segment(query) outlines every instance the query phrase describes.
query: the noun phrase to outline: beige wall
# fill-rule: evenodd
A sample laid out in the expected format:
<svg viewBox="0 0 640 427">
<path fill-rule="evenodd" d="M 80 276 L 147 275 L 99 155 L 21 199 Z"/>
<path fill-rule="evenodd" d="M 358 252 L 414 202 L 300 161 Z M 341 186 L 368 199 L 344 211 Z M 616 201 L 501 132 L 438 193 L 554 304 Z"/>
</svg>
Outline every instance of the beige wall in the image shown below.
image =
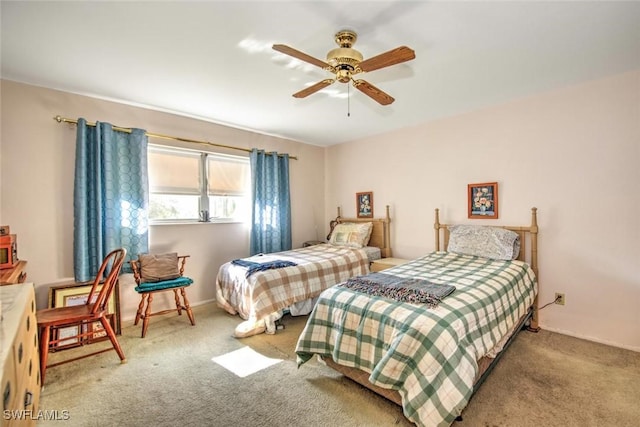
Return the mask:
<svg viewBox="0 0 640 427">
<path fill-rule="evenodd" d="M 443 222 L 472 222 L 466 219 L 466 185 L 471 182 L 499 181 L 500 220 L 473 220 L 475 224 L 528 224 L 531 206 L 539 207 L 541 303 L 553 300 L 555 291 L 566 293 L 566 306 L 551 305 L 541 312 L 541 325 L 548 329 L 640 351 L 640 276 L 636 271 L 640 256 L 640 225 L 636 219 L 640 204 L 640 70 L 383 135 L 325 149 L 182 117 L 2 80 L 0 178 L 0 219 L 19 234 L 19 257 L 29 260 L 29 279 L 36 284 L 39 306 L 44 306 L 49 283 L 72 276 L 72 199 L 75 128 L 55 123 L 52 117 L 58 114 L 145 128 L 150 131 L 241 146 L 289 152 L 301 159 L 291 163 L 295 247 L 303 241 L 325 236 L 328 219 L 335 216 L 336 206 L 341 206 L 345 216 L 355 215 L 355 192 L 373 190 L 376 216 L 382 215 L 386 204 L 391 205 L 393 255 L 412 259 L 433 249 L 433 209 L 440 208 Z M 192 254 L 188 272 L 196 279 L 191 300 L 201 302 L 213 299 L 213 283 L 219 264 L 248 252 L 248 230 L 237 224 L 197 224 L 151 227 L 152 251 L 173 249 Z M 122 290 L 123 318 L 131 320 L 138 300 L 130 282 L 124 281 Z"/>
<path fill-rule="evenodd" d="M 481 224 L 528 225 L 532 206 L 538 207 L 539 225 L 540 302 L 553 301 L 555 292 L 566 293 L 566 306 L 552 305 L 541 311 L 541 324 L 544 328 L 640 351 L 640 273 L 640 223 L 637 219 L 640 203 L 640 70 L 544 94 L 416 127 L 332 147 L 328 150 L 326 162 L 326 215 L 335 215 L 335 205 L 341 205 L 345 216 L 355 214 L 355 192 L 373 190 L 376 216 L 381 215 L 385 204 L 392 207 L 392 241 L 395 257 L 417 258 L 433 249 L 433 211 L 440 207 L 442 221 Z M 499 220 L 468 220 L 466 212 L 467 183 L 499 182 Z"/>
<path fill-rule="evenodd" d="M 73 175 L 75 151 L 75 127 L 58 123 L 52 118 L 57 115 L 72 118 L 83 117 L 90 121 L 103 121 L 122 126 L 142 128 L 152 132 L 249 148 L 255 147 L 289 153 L 300 158 L 290 162 L 294 246 L 300 246 L 303 241 L 317 239 L 316 228 L 321 236 L 325 227 L 323 194 L 324 156 L 323 148 L 155 111 L 3 80 L 1 84 L 2 99 L 0 201 L 0 217 L 18 236 L 20 258 L 28 261 L 28 280 L 35 283 L 39 308 L 46 306 L 48 289 L 50 284 L 73 276 Z M 234 258 L 248 256 L 249 236 L 247 227 L 242 224 L 192 224 L 151 226 L 151 251 L 174 250 L 191 255 L 186 272 L 196 281 L 189 293 L 192 302 L 200 303 L 214 299 L 215 276 L 221 264 Z M 134 317 L 138 301 L 130 276 L 121 281 L 122 319 L 129 320 Z M 242 151 L 231 150 L 226 153 L 243 155 Z M 157 297 L 158 307 L 163 298 Z M 164 143 L 152 139 L 151 143 Z"/>
</svg>

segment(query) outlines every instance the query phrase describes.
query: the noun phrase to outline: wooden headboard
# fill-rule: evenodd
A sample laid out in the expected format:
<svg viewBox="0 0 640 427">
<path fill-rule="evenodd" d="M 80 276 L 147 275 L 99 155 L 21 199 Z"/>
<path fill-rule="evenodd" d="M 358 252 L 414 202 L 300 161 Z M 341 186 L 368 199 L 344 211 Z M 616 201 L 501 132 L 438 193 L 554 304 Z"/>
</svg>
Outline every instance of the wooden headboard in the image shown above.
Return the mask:
<svg viewBox="0 0 640 427">
<path fill-rule="evenodd" d="M 371 222 L 374 224 L 368 246 L 373 246 L 381 248 L 381 257 L 391 257 L 392 253 L 390 241 L 390 209 L 388 204 L 386 207 L 386 216 L 383 218 L 343 218 L 341 215 L 341 208 L 337 207 L 337 217 L 336 219 L 337 223 L 358 223 Z"/>
<path fill-rule="evenodd" d="M 520 252 L 517 259 L 521 261 L 529 263 L 538 280 L 539 287 L 538 264 L 538 248 L 537 239 L 538 235 L 537 214 L 537 207 L 531 209 L 531 220 L 529 226 L 490 226 L 488 227 L 504 228 L 516 232 L 520 238 Z M 435 231 L 435 251 L 446 251 L 448 247 L 450 233 L 449 226 L 451 225 L 440 223 L 439 216 L 439 209 L 435 209 L 435 221 L 434 225 Z M 536 294 L 534 305 L 534 311 L 530 328 L 534 329 L 538 328 L 538 298 Z"/>
</svg>

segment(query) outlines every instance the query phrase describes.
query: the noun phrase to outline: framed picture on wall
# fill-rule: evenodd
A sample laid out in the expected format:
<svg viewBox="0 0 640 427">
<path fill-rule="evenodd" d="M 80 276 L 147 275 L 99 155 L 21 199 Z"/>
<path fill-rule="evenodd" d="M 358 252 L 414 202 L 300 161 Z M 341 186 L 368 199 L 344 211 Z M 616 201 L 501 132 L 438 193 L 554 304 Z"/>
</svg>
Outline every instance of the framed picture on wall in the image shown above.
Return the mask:
<svg viewBox="0 0 640 427">
<path fill-rule="evenodd" d="M 69 338 L 60 341 L 55 345 L 56 349 L 62 349 L 104 340 L 108 338 L 100 322 L 95 322 L 92 324 L 84 324 L 71 325 L 59 328 L 54 332 L 56 336 L 52 339 L 58 339 Z M 50 287 L 49 292 L 49 307 L 66 307 L 86 304 L 93 283 L 74 283 Z M 107 304 L 108 319 L 116 335 L 121 335 L 121 329 L 119 299 L 119 285 L 118 282 Z M 87 334 L 85 338 L 81 339 L 77 336 L 81 332 Z M 98 292 L 101 290 L 102 286 L 98 286 Z"/>
<path fill-rule="evenodd" d="M 356 206 L 357 218 L 373 218 L 373 192 L 360 192 L 356 194 Z"/>
<path fill-rule="evenodd" d="M 468 218 L 498 219 L 498 182 L 490 182 L 486 183 L 468 184 Z"/>
</svg>

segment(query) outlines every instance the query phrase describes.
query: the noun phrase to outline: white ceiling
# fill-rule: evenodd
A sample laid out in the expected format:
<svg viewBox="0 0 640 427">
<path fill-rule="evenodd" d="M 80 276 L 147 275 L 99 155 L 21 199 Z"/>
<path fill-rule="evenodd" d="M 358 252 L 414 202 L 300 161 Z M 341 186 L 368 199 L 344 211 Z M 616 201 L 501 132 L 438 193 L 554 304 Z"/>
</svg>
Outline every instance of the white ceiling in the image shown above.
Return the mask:
<svg viewBox="0 0 640 427">
<path fill-rule="evenodd" d="M 1 74 L 2 78 L 166 111 L 318 145 L 331 145 L 481 108 L 539 92 L 640 68 L 640 2 L 518 1 L 509 2 L 311 1 L 105 2 L 1 1 Z M 337 83 L 305 99 L 293 99 L 292 94 L 331 75 L 325 71 L 271 50 L 272 43 L 285 44 L 322 60 L 335 45 L 332 37 L 339 29 L 355 29 L 359 37 L 354 47 L 367 58 L 405 44 L 416 51 L 416 60 L 359 75 L 397 100 L 391 106 L 381 106 L 351 86 L 349 103 L 346 97 L 348 85 Z M 135 123 L 116 123 L 123 126 L 140 126 Z"/>
</svg>

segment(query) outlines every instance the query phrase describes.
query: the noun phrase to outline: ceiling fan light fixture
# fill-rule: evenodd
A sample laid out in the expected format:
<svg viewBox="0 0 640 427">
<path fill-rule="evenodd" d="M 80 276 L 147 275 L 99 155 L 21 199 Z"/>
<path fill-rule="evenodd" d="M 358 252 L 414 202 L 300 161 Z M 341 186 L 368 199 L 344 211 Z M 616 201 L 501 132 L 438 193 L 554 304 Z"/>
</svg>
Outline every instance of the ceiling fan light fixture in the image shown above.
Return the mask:
<svg viewBox="0 0 640 427">
<path fill-rule="evenodd" d="M 353 76 L 363 72 L 368 72 L 393 65 L 399 64 L 415 58 L 415 52 L 406 46 L 402 46 L 363 61 L 363 55 L 352 47 L 357 38 L 356 33 L 349 30 L 342 30 L 335 35 L 335 40 L 339 47 L 330 51 L 325 62 L 288 46 L 275 43 L 272 48 L 277 51 L 319 67 L 334 74 L 336 79 L 325 79 L 292 95 L 296 98 L 303 98 L 319 91 L 337 81 L 344 83 L 353 82 L 354 86 L 363 93 L 382 105 L 388 105 L 394 102 L 394 98 L 364 80 L 354 80 Z"/>
<path fill-rule="evenodd" d="M 340 68 L 336 70 L 335 75 L 336 73 L 336 80 L 342 82 L 342 83 L 346 83 L 350 81 L 352 77 L 352 73 L 353 69 L 347 66 L 341 66 Z"/>
<path fill-rule="evenodd" d="M 349 65 L 355 68 L 363 59 L 362 54 L 358 51 L 352 48 L 336 48 L 329 51 L 326 58 L 328 63 L 332 66 L 335 67 L 339 65 Z"/>
<path fill-rule="evenodd" d="M 339 47 L 329 51 L 326 57 L 327 63 L 333 67 L 339 69 L 343 69 L 345 65 L 352 69 L 349 71 L 354 71 L 363 59 L 362 53 L 352 48 L 352 45 L 357 41 L 357 36 L 355 32 L 348 30 L 343 30 L 336 33 L 335 38 L 334 38 Z"/>
</svg>

